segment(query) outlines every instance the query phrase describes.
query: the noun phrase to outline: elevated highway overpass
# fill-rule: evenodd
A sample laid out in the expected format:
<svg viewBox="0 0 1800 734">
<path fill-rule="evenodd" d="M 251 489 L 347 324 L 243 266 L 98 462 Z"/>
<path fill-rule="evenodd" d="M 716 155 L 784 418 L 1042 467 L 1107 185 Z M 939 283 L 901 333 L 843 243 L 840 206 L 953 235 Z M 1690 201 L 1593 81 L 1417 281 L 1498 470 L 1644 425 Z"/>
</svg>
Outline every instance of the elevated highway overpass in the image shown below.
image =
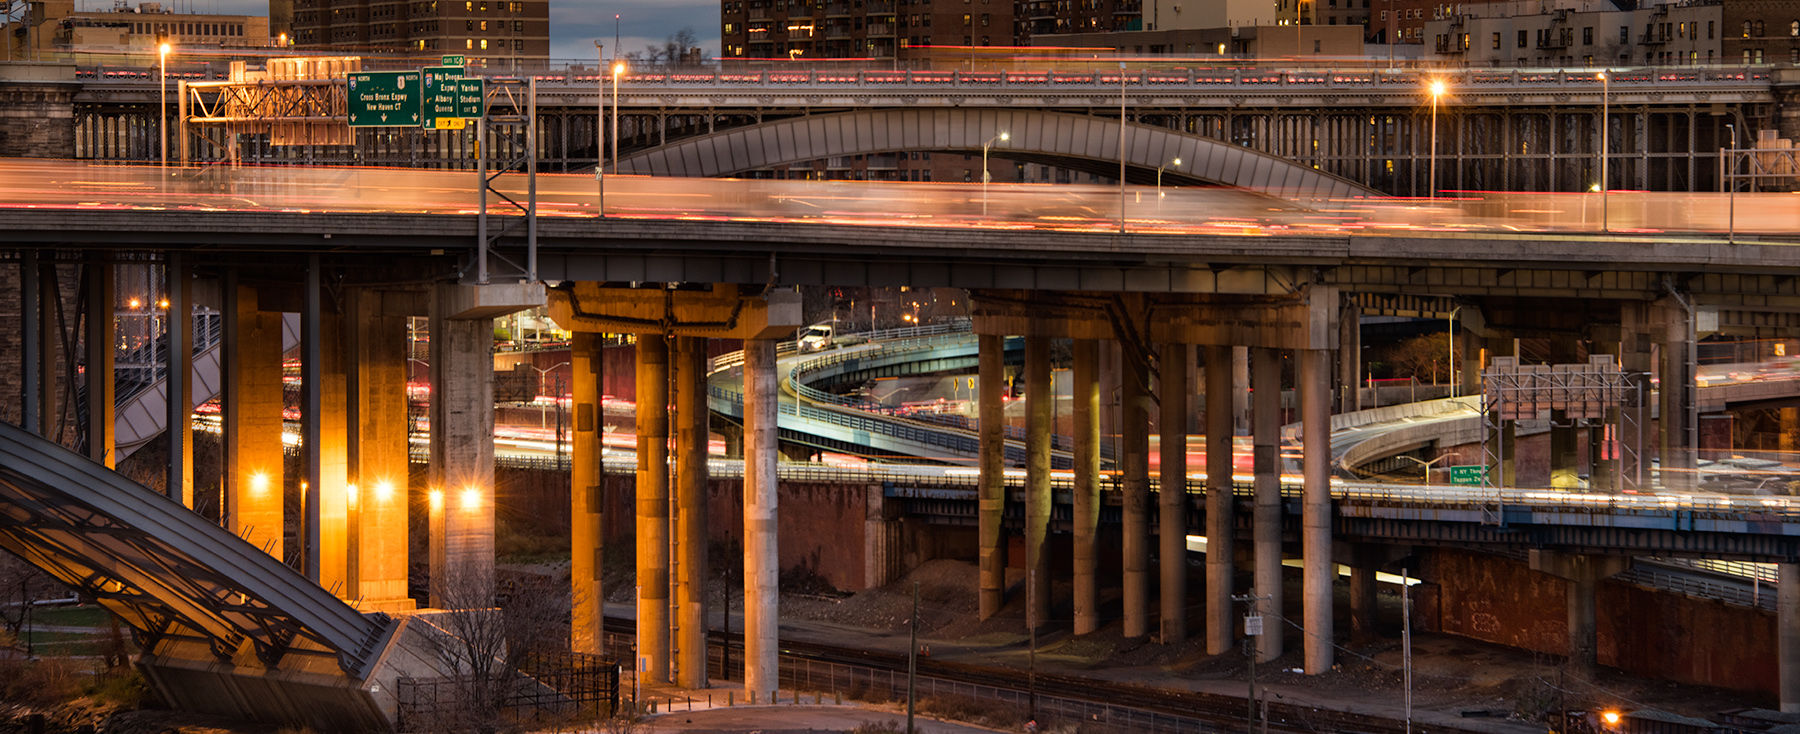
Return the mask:
<svg viewBox="0 0 1800 734">
<path fill-rule="evenodd" d="M 1102 343 L 1119 354 L 1130 438 L 1120 456 L 1120 516 L 1131 545 L 1132 635 L 1148 634 L 1148 539 L 1184 538 L 1182 496 L 1168 495 L 1169 511 L 1151 515 L 1147 438 L 1150 374 L 1168 391 L 1197 343 L 1213 365 L 1243 345 L 1256 365 L 1297 362 L 1296 398 L 1305 426 L 1329 425 L 1332 353 L 1355 345 L 1342 316 L 1373 308 L 1459 318 L 1460 349 L 1501 348 L 1519 335 L 1616 351 L 1628 372 L 1649 373 L 1655 343 L 1667 384 L 1686 384 L 1693 368 L 1680 349 L 1700 332 L 1778 334 L 1794 327 L 1800 254 L 1777 225 L 1726 238 L 1710 231 L 1728 205 L 1643 207 L 1685 225 L 1596 235 L 1567 202 L 1594 198 L 1486 199 L 1434 206 L 1378 201 L 1283 202 L 1243 192 L 1195 193 L 1179 216 L 1134 216 L 1128 199 L 1121 234 L 1112 191 L 1066 191 L 1044 211 L 1031 186 L 991 190 L 999 211 L 983 219 L 980 187 L 713 182 L 625 178 L 607 195 L 642 199 L 599 220 L 582 208 L 591 181 L 571 178 L 545 187 L 535 231 L 522 226 L 478 247 L 467 173 L 223 170 L 168 179 L 136 169 L 7 172 L 31 184 L 16 205 L 0 210 L 0 241 L 24 262 L 86 263 L 123 253 L 215 283 L 234 314 L 303 311 L 303 362 L 324 370 L 323 346 L 344 338 L 358 366 L 358 391 L 310 397 L 317 410 L 397 418 L 361 390 L 404 390 L 403 362 L 367 349 L 399 339 L 406 315 L 433 314 L 434 480 L 441 487 L 491 466 L 492 398 L 473 377 L 487 372 L 493 315 L 543 302 L 545 280 L 551 304 L 574 308 L 576 405 L 594 409 L 593 343 L 598 333 L 630 332 L 667 350 L 637 365 L 645 386 L 677 384 L 676 401 L 703 395 L 705 339 L 745 338 L 746 530 L 756 604 L 772 603 L 770 552 L 781 371 L 772 343 L 803 321 L 793 285 L 961 286 L 974 292 L 978 371 L 1004 351 L 1005 336 L 1024 336 L 1028 392 L 1045 390 L 1048 339 L 1073 338 L 1080 386 Z M 1250 517 L 1213 471 L 1203 518 L 1210 537 L 1233 537 L 1248 519 L 1259 559 L 1279 558 L 1283 539 L 1298 536 L 1306 559 L 1308 629 L 1327 640 L 1333 532 L 1369 539 L 1456 535 L 1471 543 L 1531 543 L 1592 555 L 1631 549 L 1794 562 L 1785 517 L 1734 504 L 1712 510 L 1609 505 L 1602 522 L 1576 503 L 1515 494 L 1458 497 L 1447 506 L 1427 497 L 1373 497 L 1367 511 L 1332 493 L 1324 431 L 1303 431 L 1300 500 L 1283 499 L 1278 439 L 1259 418 Z M 477 480 L 447 504 L 433 559 L 480 559 L 492 520 Z M 1040 415 L 1026 432 L 1025 529 L 1039 543 L 1050 528 L 1053 444 Z M 643 461 L 639 508 L 664 507 L 693 491 L 695 417 L 705 403 L 676 408 L 678 485 Z M 577 564 L 591 561 L 598 504 L 590 501 L 597 458 L 591 420 L 576 423 L 576 475 L 571 478 Z M 1099 448 L 1078 434 L 1070 450 L 1082 522 L 1099 508 Z M 975 510 L 986 548 L 996 547 L 1003 472 L 983 466 Z M 675 655 L 693 644 L 657 647 L 654 615 L 641 615 L 640 639 L 670 673 Z M 308 538 L 329 574 L 341 574 L 332 534 Z M 1698 405 L 1680 389 L 1664 394 L 1664 420 Z M 640 425 L 653 426 L 664 401 L 649 393 L 639 401 Z M 320 498 L 348 502 L 349 492 L 324 470 Z M 1003 458 L 1005 445 L 977 438 L 980 458 Z M 1329 668 L 1329 647 L 1312 646 L 1308 668 Z M 1260 396 L 1282 391 L 1267 375 L 1250 378 Z M 495 285 L 473 285 L 484 253 Z M 369 455 L 343 462 L 379 477 Z M 266 364 L 266 356 L 233 352 L 241 364 Z M 669 516 L 646 516 L 645 525 L 669 529 Z M 1774 196 L 1763 215 L 1788 216 Z M 1183 472 L 1185 453 L 1161 464 Z M 1685 429 L 1665 431 L 1679 450 Z M 1177 524 L 1151 535 L 1149 521 Z"/>
</svg>

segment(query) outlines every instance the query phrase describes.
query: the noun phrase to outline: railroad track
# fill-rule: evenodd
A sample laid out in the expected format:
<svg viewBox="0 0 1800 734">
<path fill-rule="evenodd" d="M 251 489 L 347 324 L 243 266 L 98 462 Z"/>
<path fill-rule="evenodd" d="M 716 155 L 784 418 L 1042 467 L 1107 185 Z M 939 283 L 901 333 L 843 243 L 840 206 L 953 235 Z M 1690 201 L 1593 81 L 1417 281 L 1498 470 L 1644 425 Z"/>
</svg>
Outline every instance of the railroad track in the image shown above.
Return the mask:
<svg viewBox="0 0 1800 734">
<path fill-rule="evenodd" d="M 1035 676 L 1036 695 L 1192 720 L 1196 731 L 1243 732 L 1248 705 L 1243 698 L 1202 692 L 1180 691 L 1041 672 Z M 1260 711 L 1257 729 L 1279 734 L 1407 734 L 1404 720 L 1270 701 L 1263 708 L 1268 720 L 1265 726 Z M 790 640 L 780 644 L 786 670 L 789 661 L 813 661 L 904 674 L 908 658 L 901 654 Z M 1024 694 L 1032 688 L 1029 675 L 1023 671 L 927 658 L 918 659 L 918 676 Z M 710 635 L 709 668 L 727 678 L 741 678 L 741 635 L 713 630 Z M 624 659 L 631 660 L 630 645 L 634 631 L 630 619 L 607 618 L 608 646 L 622 651 Z M 1424 734 L 1479 734 L 1473 730 L 1439 726 L 1424 726 L 1415 722 L 1411 730 Z M 732 652 L 732 671 L 723 671 L 725 644 Z"/>
</svg>

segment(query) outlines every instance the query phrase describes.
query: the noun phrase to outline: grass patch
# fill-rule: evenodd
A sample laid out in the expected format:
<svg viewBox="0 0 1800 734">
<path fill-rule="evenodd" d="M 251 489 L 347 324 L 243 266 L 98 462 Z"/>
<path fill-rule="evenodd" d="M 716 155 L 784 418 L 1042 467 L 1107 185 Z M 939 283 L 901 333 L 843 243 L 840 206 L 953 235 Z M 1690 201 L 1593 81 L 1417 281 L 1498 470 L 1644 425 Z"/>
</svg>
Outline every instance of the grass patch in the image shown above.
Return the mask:
<svg viewBox="0 0 1800 734">
<path fill-rule="evenodd" d="M 112 614 L 103 608 L 94 606 L 82 606 L 41 609 L 32 611 L 32 624 L 59 626 L 106 627 L 109 623 Z"/>
</svg>

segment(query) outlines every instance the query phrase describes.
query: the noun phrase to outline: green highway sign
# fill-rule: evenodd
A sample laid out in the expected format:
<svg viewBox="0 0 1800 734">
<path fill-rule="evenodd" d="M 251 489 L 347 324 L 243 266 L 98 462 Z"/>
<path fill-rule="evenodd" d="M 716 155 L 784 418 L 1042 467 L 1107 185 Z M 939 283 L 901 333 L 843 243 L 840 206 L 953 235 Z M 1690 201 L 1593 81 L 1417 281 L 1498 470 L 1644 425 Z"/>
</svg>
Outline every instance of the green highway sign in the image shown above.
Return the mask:
<svg viewBox="0 0 1800 734">
<path fill-rule="evenodd" d="M 460 67 L 428 67 L 421 70 L 423 91 L 422 114 L 422 128 L 444 130 L 465 128 L 462 118 L 481 116 L 458 114 L 467 110 L 458 105 L 458 88 L 464 70 Z M 480 87 L 481 79 L 468 80 Z"/>
<path fill-rule="evenodd" d="M 1454 465 L 1450 468 L 1450 481 L 1452 485 L 1480 485 L 1484 483 L 1486 465 Z"/>
<path fill-rule="evenodd" d="M 350 74 L 347 78 L 347 106 L 348 122 L 351 127 L 399 126 L 419 126 L 421 122 L 421 73 L 416 71 L 364 72 Z"/>
<path fill-rule="evenodd" d="M 466 60 L 464 55 L 445 55 L 441 57 L 441 65 L 447 67 L 462 67 L 466 65 Z"/>
</svg>

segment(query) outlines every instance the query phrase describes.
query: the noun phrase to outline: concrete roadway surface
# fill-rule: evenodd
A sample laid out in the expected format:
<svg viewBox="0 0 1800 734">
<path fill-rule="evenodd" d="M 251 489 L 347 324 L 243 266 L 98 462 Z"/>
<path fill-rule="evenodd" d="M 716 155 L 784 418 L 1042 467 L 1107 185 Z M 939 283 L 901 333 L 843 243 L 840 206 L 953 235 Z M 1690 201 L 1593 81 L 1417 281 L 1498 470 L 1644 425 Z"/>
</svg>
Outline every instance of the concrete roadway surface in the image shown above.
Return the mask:
<svg viewBox="0 0 1800 734">
<path fill-rule="evenodd" d="M 848 732 L 867 722 L 893 722 L 900 731 L 905 731 L 905 714 L 846 706 L 737 706 L 694 711 L 677 711 L 648 718 L 645 723 L 649 732 L 687 732 L 693 734 L 732 734 L 756 732 L 763 734 L 781 734 L 807 732 Z M 997 730 L 916 717 L 915 729 L 922 734 L 989 734 Z"/>
</svg>

